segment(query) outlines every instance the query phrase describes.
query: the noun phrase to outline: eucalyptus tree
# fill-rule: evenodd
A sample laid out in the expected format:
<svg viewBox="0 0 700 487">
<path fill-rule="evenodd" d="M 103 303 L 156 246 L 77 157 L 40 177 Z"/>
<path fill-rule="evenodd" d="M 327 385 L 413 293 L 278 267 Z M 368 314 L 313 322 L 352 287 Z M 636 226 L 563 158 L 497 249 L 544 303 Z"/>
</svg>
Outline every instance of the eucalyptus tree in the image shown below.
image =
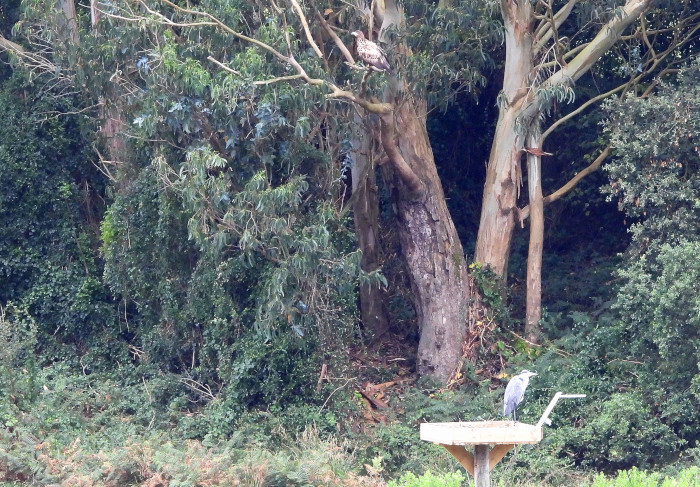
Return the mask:
<svg viewBox="0 0 700 487">
<path fill-rule="evenodd" d="M 392 195 L 404 257 L 407 262 L 421 337 L 419 348 L 419 371 L 446 379 L 459 364 L 463 342 L 479 317 L 462 247 L 445 204 L 424 122 L 429 103 L 450 98 L 456 89 L 465 89 L 483 80 L 474 68 L 483 62 L 482 47 L 492 25 L 479 2 L 441 2 L 437 4 L 383 2 L 326 5 L 323 10 L 296 2 L 201 2 L 193 9 L 168 0 L 89 4 L 74 14 L 67 0 L 58 5 L 29 1 L 26 28 L 47 46 L 60 34 L 66 45 L 53 46 L 60 55 L 49 57 L 58 72 L 68 72 L 75 85 L 101 92 L 100 106 L 119 106 L 116 117 L 100 112 L 105 125 L 116 120 L 117 132 L 133 141 L 131 154 L 103 161 L 103 169 L 114 178 L 126 196 L 134 178 L 157 178 L 166 190 L 180 194 L 185 203 L 190 237 L 204 254 L 236 251 L 251 261 L 264 261 L 269 284 L 257 290 L 255 326 L 266 330 L 321 316 L 328 327 L 340 315 L 338 290 L 312 284 L 320 274 L 352 283 L 355 264 L 351 260 L 323 257 L 336 238 L 330 228 L 339 230 L 337 162 L 359 154 L 352 146 L 352 126 L 358 115 L 363 124 L 359 138 L 371 139 L 380 150 L 369 160 L 368 171 L 354 171 L 364 179 L 380 165 Z M 347 43 L 350 31 L 363 27 L 387 46 L 400 76 L 393 79 L 371 74 L 356 64 Z M 139 287 L 145 294 L 134 296 L 141 307 L 156 293 L 145 274 L 149 262 L 112 258 L 108 273 L 124 293 Z M 139 199 L 110 211 L 104 227 L 107 260 L 119 246 L 130 249 L 128 211 Z M 142 171 L 137 156 L 149 158 L 155 171 Z M 162 315 L 168 323 L 181 314 L 177 307 Z M 372 280 L 372 274 L 363 273 L 361 279 Z M 153 187 L 143 180 L 141 188 Z"/>
<path fill-rule="evenodd" d="M 530 235 L 528 259 L 526 333 L 529 339 L 536 340 L 541 309 L 541 271 L 544 219 L 543 204 L 556 200 L 573 188 L 582 177 L 599 168 L 611 150 L 602 147 L 592 163 L 573 179 L 547 197 L 543 197 L 541 182 L 542 156 L 552 155 L 543 150 L 544 141 L 555 130 L 608 96 L 629 91 L 640 93 L 648 89 L 652 77 L 668 74 L 687 58 L 688 51 L 698 40 L 699 13 L 697 1 L 611 0 L 538 0 L 534 1 L 500 0 L 499 4 L 505 29 L 505 45 L 506 53 L 502 91 L 498 99 L 499 116 L 488 164 L 475 257 L 477 262 L 490 266 L 496 274 L 505 277 L 512 238 L 516 227 L 529 217 Z M 577 92 L 576 83 L 603 59 L 617 64 L 621 75 L 618 86 L 597 94 L 561 113 L 548 127 L 545 123 L 551 114 L 575 100 Z M 522 159 L 526 160 L 528 189 L 526 206 L 520 208 L 518 203 L 523 176 Z"/>
</svg>

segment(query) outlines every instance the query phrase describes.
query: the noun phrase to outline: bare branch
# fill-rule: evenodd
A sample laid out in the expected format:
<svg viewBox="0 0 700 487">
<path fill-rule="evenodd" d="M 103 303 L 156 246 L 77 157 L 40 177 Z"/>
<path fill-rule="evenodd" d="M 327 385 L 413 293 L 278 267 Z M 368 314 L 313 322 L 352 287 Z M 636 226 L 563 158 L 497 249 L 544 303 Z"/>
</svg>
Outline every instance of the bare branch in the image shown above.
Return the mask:
<svg viewBox="0 0 700 487">
<path fill-rule="evenodd" d="M 243 77 L 242 73 L 231 68 L 225 65 L 211 56 L 208 56 L 207 59 L 226 71 L 237 76 L 242 77 Z"/>
<path fill-rule="evenodd" d="M 394 107 L 388 103 L 376 103 L 360 97 L 349 91 L 343 90 L 334 85 L 329 83 L 332 89 L 331 93 L 326 95 L 326 99 L 343 99 L 351 102 L 363 108 L 369 112 L 380 115 L 392 112 Z"/>
<path fill-rule="evenodd" d="M 306 35 L 309 42 L 319 58 L 323 59 L 323 54 L 314 40 L 311 33 L 306 17 L 297 0 L 290 0 L 291 3 L 299 16 Z"/>
<path fill-rule="evenodd" d="M 543 133 L 542 140 L 544 140 L 557 128 L 573 118 L 595 103 L 612 95 L 628 88 L 634 83 L 635 79 L 632 79 L 627 82 L 605 93 L 600 94 L 588 100 L 575 110 L 567 114 L 556 121 Z"/>
<path fill-rule="evenodd" d="M 600 94 L 588 100 L 575 110 L 562 117 L 551 125 L 543 134 L 543 140 L 557 128 L 577 115 L 595 103 L 614 94 L 625 91 L 636 85 L 643 79 L 651 74 L 655 69 L 659 67 L 660 63 L 671 54 L 694 38 L 695 33 L 700 29 L 700 25 L 697 24 L 680 39 L 676 34 L 665 51 L 658 53 L 652 48 L 652 42 L 649 38 L 646 28 L 646 22 L 642 19 L 640 29 L 640 33 L 648 49 L 649 57 L 645 63 L 644 68 L 640 73 L 632 77 L 625 83 L 605 93 Z M 665 67 L 641 96 L 644 97 L 648 96 L 657 84 L 659 79 L 669 73 L 674 72 L 673 68 Z M 698 18 L 698 15 L 694 15 L 680 23 L 674 31 L 676 32 L 686 25 L 690 24 Z"/>
<path fill-rule="evenodd" d="M 628 0 L 623 8 L 623 15 L 616 16 L 603 25 L 592 41 L 574 58 L 562 69 L 554 74 L 546 81 L 545 85 L 554 86 L 578 80 L 583 74 L 587 72 L 596 61 L 608 51 L 611 46 L 617 42 L 620 35 L 626 28 L 642 15 L 645 10 L 651 5 L 651 0 Z"/>
<path fill-rule="evenodd" d="M 202 17 L 210 19 L 214 24 L 223 30 L 237 38 L 253 44 L 271 53 L 283 62 L 288 62 L 289 58 L 285 56 L 271 46 L 256 39 L 244 35 L 236 31 L 225 24 L 210 13 L 184 8 L 177 5 L 169 0 L 160 0 L 165 4 L 177 10 L 190 15 Z"/>
<path fill-rule="evenodd" d="M 354 64 L 355 62 L 352 55 L 343 42 L 339 37 L 333 30 L 321 13 L 317 11 L 316 14 L 317 19 L 319 20 L 328 34 L 333 40 L 343 54 L 349 64 Z"/>
<path fill-rule="evenodd" d="M 272 84 L 278 82 L 283 82 L 290 81 L 298 79 L 303 79 L 303 75 L 299 74 L 295 75 L 283 76 L 265 80 L 258 80 L 253 82 L 254 85 L 265 85 Z"/>
<path fill-rule="evenodd" d="M 11 41 L 0 35 L 0 50 L 12 52 L 20 56 L 25 55 L 25 51 L 22 46 Z"/>
<path fill-rule="evenodd" d="M 574 6 L 580 0 L 570 0 L 567 4 L 562 7 L 557 13 L 549 18 L 545 18 L 541 26 L 537 30 L 534 38 L 535 42 L 532 49 L 533 55 L 536 55 L 558 30 L 561 26 L 568 18 L 572 11 Z M 548 9 L 552 7 L 547 4 Z"/>
</svg>

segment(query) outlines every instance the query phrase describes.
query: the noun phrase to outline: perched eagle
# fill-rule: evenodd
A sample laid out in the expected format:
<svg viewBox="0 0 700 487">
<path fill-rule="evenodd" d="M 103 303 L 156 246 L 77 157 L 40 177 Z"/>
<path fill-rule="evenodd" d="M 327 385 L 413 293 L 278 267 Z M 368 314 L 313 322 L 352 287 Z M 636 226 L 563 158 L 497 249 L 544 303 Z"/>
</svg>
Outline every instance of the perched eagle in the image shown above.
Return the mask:
<svg viewBox="0 0 700 487">
<path fill-rule="evenodd" d="M 366 39 L 362 31 L 357 30 L 350 34 L 356 38 L 356 52 L 363 62 L 367 64 L 376 71 L 383 72 L 385 71 L 393 74 L 385 56 L 385 52 L 375 43 Z"/>
</svg>

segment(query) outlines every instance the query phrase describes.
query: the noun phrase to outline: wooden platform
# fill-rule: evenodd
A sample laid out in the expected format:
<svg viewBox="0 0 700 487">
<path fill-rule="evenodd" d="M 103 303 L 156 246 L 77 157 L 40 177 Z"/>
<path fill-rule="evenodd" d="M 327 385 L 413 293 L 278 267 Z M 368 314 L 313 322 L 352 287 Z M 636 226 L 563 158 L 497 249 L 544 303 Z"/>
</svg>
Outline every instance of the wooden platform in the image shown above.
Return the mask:
<svg viewBox="0 0 700 487">
<path fill-rule="evenodd" d="M 483 422 L 422 423 L 420 427 L 420 439 L 443 445 L 466 445 L 489 444 L 533 444 L 542 440 L 543 434 L 541 425 L 533 425 L 510 421 L 486 421 Z"/>
<path fill-rule="evenodd" d="M 537 424 L 533 425 L 511 421 L 454 422 L 446 423 L 421 423 L 420 428 L 420 439 L 442 445 L 469 472 L 475 477 L 475 487 L 490 487 L 490 472 L 499 461 L 517 444 L 534 444 L 542 440 L 543 436 L 542 424 L 548 423 L 548 417 L 559 399 L 578 398 L 585 398 L 585 394 L 564 394 L 558 391 L 554 396 Z M 474 454 L 470 452 L 472 445 Z"/>
</svg>

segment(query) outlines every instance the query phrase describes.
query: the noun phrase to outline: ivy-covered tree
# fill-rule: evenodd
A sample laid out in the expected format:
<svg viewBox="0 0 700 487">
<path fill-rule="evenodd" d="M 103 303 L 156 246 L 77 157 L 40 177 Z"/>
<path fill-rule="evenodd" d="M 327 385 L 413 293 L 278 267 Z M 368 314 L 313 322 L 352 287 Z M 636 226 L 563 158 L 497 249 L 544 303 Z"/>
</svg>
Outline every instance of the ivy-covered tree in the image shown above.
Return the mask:
<svg viewBox="0 0 700 487">
<path fill-rule="evenodd" d="M 84 353 L 88 335 L 98 341 L 104 338 L 103 332 L 114 333 L 115 311 L 108 292 L 101 282 L 101 266 L 95 255 L 99 232 L 99 222 L 103 209 L 101 199 L 106 187 L 105 179 L 92 164 L 82 125 L 76 117 L 57 115 L 75 109 L 69 97 L 60 103 L 19 75 L 4 82 L 0 92 L 0 106 L 3 116 L 0 126 L 0 175 L 3 181 L 0 197 L 0 307 L 12 306 L 31 316 L 37 326 L 38 340 L 37 345 L 42 351 L 45 360 L 78 358 Z"/>
</svg>

